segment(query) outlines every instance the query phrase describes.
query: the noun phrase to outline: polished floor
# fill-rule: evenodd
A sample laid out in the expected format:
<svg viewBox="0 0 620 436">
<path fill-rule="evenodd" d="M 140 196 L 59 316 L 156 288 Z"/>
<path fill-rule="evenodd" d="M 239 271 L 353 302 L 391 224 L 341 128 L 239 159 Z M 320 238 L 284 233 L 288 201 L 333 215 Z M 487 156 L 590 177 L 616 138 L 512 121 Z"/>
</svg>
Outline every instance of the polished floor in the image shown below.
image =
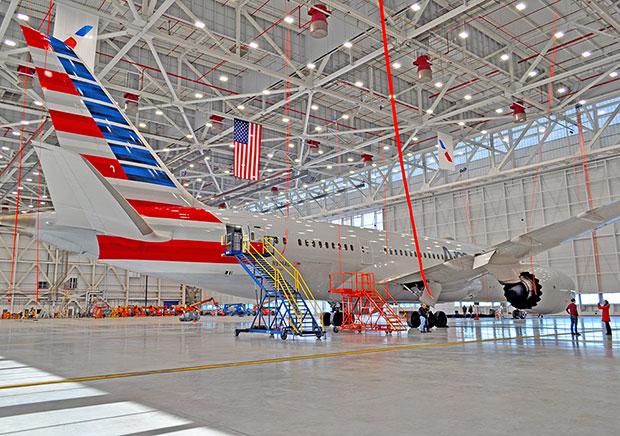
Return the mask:
<svg viewBox="0 0 620 436">
<path fill-rule="evenodd" d="M 507 434 L 575 435 L 592 434 L 618 434 L 620 416 L 617 412 L 620 384 L 620 335 L 616 342 L 603 335 L 598 318 L 581 317 L 582 337 L 572 338 L 565 317 L 526 320 L 450 320 L 451 327 L 422 335 L 416 331 L 394 335 L 338 333 L 319 341 L 309 338 L 283 341 L 260 335 L 233 336 L 233 330 L 250 319 L 205 317 L 196 324 L 181 323 L 175 318 L 79 320 L 0 321 L 0 434 L 57 435 L 202 435 L 357 435 L 417 434 L 450 435 Z"/>
</svg>

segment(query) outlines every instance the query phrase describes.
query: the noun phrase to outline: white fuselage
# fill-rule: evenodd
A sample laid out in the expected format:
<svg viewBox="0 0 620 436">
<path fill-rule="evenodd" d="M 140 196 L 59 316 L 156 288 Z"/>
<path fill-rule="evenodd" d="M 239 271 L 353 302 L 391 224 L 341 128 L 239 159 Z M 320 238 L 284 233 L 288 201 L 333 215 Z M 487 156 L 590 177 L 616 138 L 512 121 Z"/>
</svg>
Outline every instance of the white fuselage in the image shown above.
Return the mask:
<svg viewBox="0 0 620 436">
<path fill-rule="evenodd" d="M 166 253 L 170 257 L 154 259 L 152 253 L 142 255 L 139 248 L 133 250 L 129 249 L 111 258 L 101 250 L 94 231 L 64 227 L 56 222 L 53 212 L 42 215 L 40 233 L 41 239 L 65 249 L 75 251 L 125 269 L 199 287 L 208 291 L 214 291 L 247 298 L 255 298 L 255 285 L 235 259 L 223 256 L 225 248 L 221 243 L 229 225 L 241 227 L 245 235 L 253 240 L 259 240 L 264 236 L 273 237 L 279 250 L 297 266 L 318 299 L 331 300 L 338 298 L 329 293 L 329 276 L 331 272 L 343 271 L 354 272 L 360 271 L 374 273 L 379 280 L 404 274 L 415 274 L 419 269 L 414 244 L 410 235 L 311 221 L 250 214 L 234 210 L 209 209 L 222 223 L 163 218 L 145 218 L 149 225 L 159 234 L 176 241 L 205 242 L 211 255 L 209 261 L 199 261 L 205 254 L 195 243 L 189 249 L 196 253 L 178 253 L 183 260 L 175 260 L 175 253 Z M 489 274 L 473 279 L 443 283 L 438 302 L 459 301 L 505 301 L 501 285 Z M 481 250 L 470 244 L 449 240 L 421 237 L 420 246 L 424 268 L 428 268 L 460 255 L 477 253 Z M 399 302 L 418 301 L 418 294 L 399 284 L 390 286 L 390 292 Z M 154 242 L 148 245 L 156 248 L 158 243 Z"/>
</svg>

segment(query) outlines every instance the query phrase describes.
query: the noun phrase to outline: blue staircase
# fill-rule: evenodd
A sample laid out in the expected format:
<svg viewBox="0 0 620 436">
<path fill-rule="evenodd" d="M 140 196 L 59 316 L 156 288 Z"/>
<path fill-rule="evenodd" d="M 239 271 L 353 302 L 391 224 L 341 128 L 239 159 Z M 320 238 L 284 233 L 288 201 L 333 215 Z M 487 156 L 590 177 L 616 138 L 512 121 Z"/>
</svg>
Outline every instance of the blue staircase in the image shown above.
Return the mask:
<svg viewBox="0 0 620 436">
<path fill-rule="evenodd" d="M 272 335 L 279 335 L 284 341 L 289 335 L 298 336 L 315 336 L 320 339 L 324 334 L 324 328 L 320 321 L 316 303 L 313 298 L 303 287 L 297 270 L 292 271 L 289 267 L 275 257 L 283 255 L 273 248 L 270 253 L 266 251 L 263 244 L 257 246 L 244 242 L 242 250 L 226 251 L 227 255 L 235 256 L 241 266 L 261 290 L 261 297 L 256 314 L 249 328 L 235 330 L 236 337 L 241 333 L 266 333 Z"/>
</svg>

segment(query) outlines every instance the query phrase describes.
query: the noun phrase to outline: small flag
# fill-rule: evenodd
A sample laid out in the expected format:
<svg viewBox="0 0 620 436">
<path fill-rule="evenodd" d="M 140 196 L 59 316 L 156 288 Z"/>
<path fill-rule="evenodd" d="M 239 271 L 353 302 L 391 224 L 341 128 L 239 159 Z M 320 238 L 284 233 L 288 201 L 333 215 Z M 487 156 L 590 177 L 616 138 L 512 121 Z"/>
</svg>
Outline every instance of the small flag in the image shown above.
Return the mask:
<svg viewBox="0 0 620 436">
<path fill-rule="evenodd" d="M 453 159 L 453 152 L 454 148 L 453 137 L 449 135 L 438 132 L 437 137 L 438 159 L 440 169 L 451 171 L 455 171 L 455 165 Z"/>
<path fill-rule="evenodd" d="M 262 125 L 234 118 L 234 176 L 240 178 L 258 181 L 260 176 L 260 153 L 262 134 Z"/>
</svg>

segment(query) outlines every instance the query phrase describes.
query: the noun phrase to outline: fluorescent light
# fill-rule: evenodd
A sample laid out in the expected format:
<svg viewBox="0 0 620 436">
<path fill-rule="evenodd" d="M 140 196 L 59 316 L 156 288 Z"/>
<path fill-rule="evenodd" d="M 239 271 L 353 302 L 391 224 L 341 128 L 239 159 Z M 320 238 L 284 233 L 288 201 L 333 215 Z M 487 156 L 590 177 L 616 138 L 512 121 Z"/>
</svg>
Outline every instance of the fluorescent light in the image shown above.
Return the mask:
<svg viewBox="0 0 620 436">
<path fill-rule="evenodd" d="M 198 92 L 197 92 L 194 94 L 195 98 L 200 99 L 204 97 L 204 95 L 202 93 Z"/>
<path fill-rule="evenodd" d="M 316 65 L 314 63 L 310 62 L 305 66 L 310 70 L 314 70 L 316 67 Z"/>
<path fill-rule="evenodd" d="M 614 71 L 610 73 L 609 76 L 610 77 L 614 78 L 618 76 L 618 72 L 616 71 Z"/>
<path fill-rule="evenodd" d="M 463 121 L 459 121 L 458 124 L 460 126 L 465 126 L 465 123 Z"/>
<path fill-rule="evenodd" d="M 326 165 L 326 169 L 331 169 L 334 167 L 331 165 Z"/>
<path fill-rule="evenodd" d="M 204 22 L 200 21 L 196 21 L 194 24 L 196 28 L 202 29 L 206 27 L 204 26 L 206 26 Z"/>
<path fill-rule="evenodd" d="M 249 44 L 249 48 L 250 47 L 254 49 L 258 48 L 259 46 L 257 42 L 253 41 L 252 40 Z"/>
<path fill-rule="evenodd" d="M 417 3 L 415 3 L 410 6 L 410 7 L 413 11 L 417 12 L 421 10 L 421 6 Z"/>
<path fill-rule="evenodd" d="M 437 88 L 441 88 L 443 85 L 444 84 L 440 81 L 436 82 L 435 82 L 434 86 Z"/>
<path fill-rule="evenodd" d="M 349 115 L 347 114 L 343 114 L 341 117 L 342 119 L 347 120 L 349 119 Z"/>
<path fill-rule="evenodd" d="M 193 135 L 192 134 L 188 134 L 187 133 L 186 138 L 191 139 L 193 138 Z M 192 165 L 189 166 L 192 167 Z"/>
<path fill-rule="evenodd" d="M 400 62 L 396 61 L 397 62 L 393 62 L 392 66 L 393 68 L 398 70 L 399 69 L 403 66 L 402 65 Z"/>
<path fill-rule="evenodd" d="M 524 2 L 520 2 L 515 6 L 517 10 L 522 11 L 526 9 L 527 8 L 527 4 Z"/>
<path fill-rule="evenodd" d="M 16 42 L 12 40 L 8 39 L 5 39 L 4 42 L 4 44 L 10 47 L 12 47 L 16 46 Z"/>
<path fill-rule="evenodd" d="M 220 75 L 219 80 L 223 82 L 227 82 L 229 80 L 227 76 L 225 75 Z"/>
<path fill-rule="evenodd" d="M 434 112 L 432 108 L 431 110 L 430 108 L 426 110 L 427 115 L 428 114 L 432 114 Z"/>
<path fill-rule="evenodd" d="M 320 126 L 316 126 L 314 130 L 318 132 L 320 132 L 324 129 Z"/>
<path fill-rule="evenodd" d="M 534 77 L 538 75 L 538 71 L 534 69 L 535 70 L 530 71 L 529 74 L 530 77 Z"/>
<path fill-rule="evenodd" d="M 190 168 L 194 168 L 195 165 L 192 163 L 190 163 L 189 166 Z"/>
<path fill-rule="evenodd" d="M 282 120 L 283 123 L 289 123 L 290 121 L 291 120 L 287 117 L 283 117 Z"/>
<path fill-rule="evenodd" d="M 35 100 L 33 103 L 37 106 L 43 106 L 43 103 L 41 101 Z"/>
<path fill-rule="evenodd" d="M 28 15 L 21 13 L 17 13 L 16 16 L 18 20 L 27 21 L 29 21 L 30 17 Z"/>
<path fill-rule="evenodd" d="M 207 122 L 205 125 L 206 128 L 210 128 L 214 125 L 210 122 Z"/>
<path fill-rule="evenodd" d="M 12 130 L 12 132 L 11 132 L 13 136 L 19 136 L 20 134 L 20 132 L 16 130 Z M 3 147 L 3 150 L 9 150 L 9 148 L 7 147 Z"/>
<path fill-rule="evenodd" d="M 581 105 L 585 105 L 587 102 L 586 100 L 582 99 L 581 101 L 580 99 L 578 103 Z"/>
<path fill-rule="evenodd" d="M 319 106 L 316 104 L 312 104 L 311 107 L 311 109 L 315 111 L 319 109 Z"/>
<path fill-rule="evenodd" d="M 299 163 L 300 161 L 300 159 L 299 158 L 295 158 L 294 161 L 295 163 Z"/>
<path fill-rule="evenodd" d="M 352 48 L 352 44 L 353 45 L 350 41 L 345 41 L 343 44 L 344 47 L 348 49 Z"/>
<path fill-rule="evenodd" d="M 365 84 L 361 81 L 359 80 L 357 81 L 353 84 L 357 87 L 361 87 Z"/>
<path fill-rule="evenodd" d="M 155 114 L 160 116 L 163 115 L 163 111 L 159 110 L 158 108 L 155 112 Z"/>
<path fill-rule="evenodd" d="M 240 105 L 237 105 L 237 109 L 243 111 L 245 108 L 246 107 L 242 104 L 238 104 Z"/>
<path fill-rule="evenodd" d="M 387 145 L 386 145 L 382 148 L 385 150 L 389 150 L 390 147 Z"/>
<path fill-rule="evenodd" d="M 503 61 L 508 61 L 510 59 L 510 55 L 506 53 L 502 53 L 504 54 L 500 55 L 500 59 Z"/>
<path fill-rule="evenodd" d="M 557 89 L 557 93 L 559 94 L 563 94 L 567 92 L 567 88 L 563 86 L 562 86 L 558 88 Z"/>
<path fill-rule="evenodd" d="M 486 130 L 481 130 L 482 135 L 483 134 L 487 134 L 489 132 Z"/>
<path fill-rule="evenodd" d="M 464 100 L 467 100 L 468 101 L 472 99 L 472 96 L 470 94 L 466 94 L 465 96 L 464 94 Z"/>
<path fill-rule="evenodd" d="M 288 15 L 284 17 L 284 21 L 289 24 L 291 24 L 295 22 L 295 19 L 291 16 Z"/>
<path fill-rule="evenodd" d="M 146 128 L 147 126 L 147 124 L 143 122 L 140 122 L 139 125 L 140 128 Z"/>
<path fill-rule="evenodd" d="M 266 89 L 261 92 L 265 95 L 268 95 L 272 92 L 268 89 Z"/>
<path fill-rule="evenodd" d="M 224 173 L 226 174 L 230 174 L 230 171 L 229 170 L 225 170 Z"/>
<path fill-rule="evenodd" d="M 499 114 L 500 114 L 504 112 L 504 109 L 502 108 L 498 108 L 494 111 Z"/>
<path fill-rule="evenodd" d="M 466 30 L 464 30 L 462 31 L 457 35 L 462 39 L 464 39 L 468 38 L 469 34 Z"/>
<path fill-rule="evenodd" d="M 274 153 L 270 153 L 266 156 L 269 158 L 273 158 L 274 155 L 272 154 Z"/>
<path fill-rule="evenodd" d="M 589 51 L 584 51 L 581 55 L 582 57 L 587 58 L 591 56 L 591 52 Z"/>
<path fill-rule="evenodd" d="M 562 38 L 564 36 L 564 32 L 560 31 L 557 31 L 554 35 L 555 38 L 558 39 Z"/>
</svg>

